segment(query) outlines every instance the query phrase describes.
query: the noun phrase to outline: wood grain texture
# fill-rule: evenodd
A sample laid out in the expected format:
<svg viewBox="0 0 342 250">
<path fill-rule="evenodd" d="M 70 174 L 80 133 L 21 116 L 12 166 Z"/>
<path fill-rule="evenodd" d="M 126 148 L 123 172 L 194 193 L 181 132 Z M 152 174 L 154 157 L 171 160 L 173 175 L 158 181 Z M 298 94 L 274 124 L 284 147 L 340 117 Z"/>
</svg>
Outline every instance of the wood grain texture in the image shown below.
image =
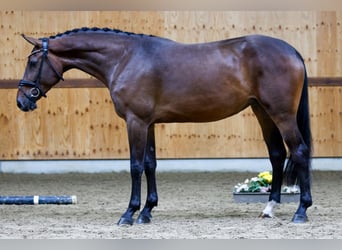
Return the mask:
<svg viewBox="0 0 342 250">
<path fill-rule="evenodd" d="M 72 70 L 65 74 L 66 81 L 58 85 L 48 93 L 48 98 L 40 100 L 36 111 L 24 114 L 15 106 L 16 87 L 23 74 L 27 56 L 33 48 L 20 37 L 22 33 L 36 37 L 48 36 L 71 29 L 86 26 L 92 26 L 115 28 L 133 32 L 157 35 L 187 43 L 211 41 L 255 33 L 270 35 L 284 39 L 297 48 L 304 57 L 310 79 L 310 104 L 312 130 L 314 145 L 314 157 L 342 157 L 342 86 L 342 11 L 175 11 L 154 11 L 150 12 L 124 11 L 0 11 L 0 42 L 1 46 L 0 57 L 0 160 L 27 159 L 123 159 L 129 157 L 126 128 L 124 122 L 116 115 L 108 91 L 101 83 L 80 71 Z M 160 124 L 156 126 L 157 154 L 158 158 L 208 158 L 241 157 L 267 157 L 266 148 L 264 144 L 259 126 L 251 110 L 247 109 L 235 116 L 218 122 L 203 124 Z"/>
<path fill-rule="evenodd" d="M 149 34 L 166 37 L 181 42 L 189 43 L 200 42 L 207 42 L 255 33 L 268 35 L 284 39 L 300 51 L 305 60 L 310 77 L 342 77 L 342 10 L 337 11 L 158 11 L 44 11 L 0 11 L 0 43 L 2 47 L 0 54 L 0 79 L 20 79 L 23 73 L 27 56 L 32 49 L 31 45 L 26 42 L 21 38 L 21 34 L 37 37 L 45 37 L 68 30 L 85 26 L 92 27 L 105 27 L 121 29 L 126 31 Z M 65 74 L 66 78 L 89 78 L 89 76 L 79 71 L 73 70 Z"/>
<path fill-rule="evenodd" d="M 115 113 L 107 88 L 57 88 L 50 92 L 47 99 L 41 99 L 35 112 L 25 113 L 21 112 L 15 105 L 16 89 L 0 89 L 2 104 L 0 108 L 0 122 L 1 126 L 0 141 L 0 159 L 123 159 L 129 157 L 125 123 Z M 156 126 L 157 154 L 159 158 L 192 158 L 253 157 L 266 157 L 267 155 L 259 126 L 251 110 L 247 109 L 237 115 L 221 121 L 211 123 L 167 124 L 160 124 Z M 314 156 L 321 157 L 330 157 L 341 156 L 342 142 L 342 135 L 341 131 L 342 123 L 342 87 L 323 87 L 310 87 L 310 99 L 311 119 L 314 149 Z"/>
</svg>

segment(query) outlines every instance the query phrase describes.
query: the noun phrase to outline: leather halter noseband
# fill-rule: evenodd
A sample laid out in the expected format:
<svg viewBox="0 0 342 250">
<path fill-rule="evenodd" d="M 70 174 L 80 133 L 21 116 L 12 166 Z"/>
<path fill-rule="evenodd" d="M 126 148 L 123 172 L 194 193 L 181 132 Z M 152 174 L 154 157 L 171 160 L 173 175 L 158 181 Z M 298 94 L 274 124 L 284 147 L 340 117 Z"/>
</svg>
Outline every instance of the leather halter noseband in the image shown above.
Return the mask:
<svg viewBox="0 0 342 250">
<path fill-rule="evenodd" d="M 32 52 L 29 57 L 37 53 L 43 52 L 41 53 L 43 53 L 38 73 L 35 80 L 33 81 L 28 80 L 24 80 L 24 79 L 19 82 L 18 88 L 24 87 L 32 87 L 30 90 L 29 95 L 24 92 L 24 94 L 28 99 L 32 101 L 36 101 L 39 97 L 40 96 L 46 97 L 46 93 L 41 89 L 40 83 L 42 71 L 42 66 L 43 68 L 44 61 L 46 61 L 50 67 L 58 77 L 59 79 L 64 81 L 64 80 L 61 74 L 57 72 L 55 68 L 52 64 L 48 57 L 48 51 L 49 39 L 47 38 L 42 38 L 42 48 L 38 50 Z"/>
</svg>

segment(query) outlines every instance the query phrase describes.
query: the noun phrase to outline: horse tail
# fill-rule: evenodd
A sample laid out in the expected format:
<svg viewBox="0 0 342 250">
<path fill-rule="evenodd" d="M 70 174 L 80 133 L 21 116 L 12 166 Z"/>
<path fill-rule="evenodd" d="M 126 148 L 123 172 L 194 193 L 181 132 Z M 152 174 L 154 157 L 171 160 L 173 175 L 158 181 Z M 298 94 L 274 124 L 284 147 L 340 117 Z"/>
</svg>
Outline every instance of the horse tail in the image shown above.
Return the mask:
<svg viewBox="0 0 342 250">
<path fill-rule="evenodd" d="M 297 112 L 297 124 L 300 132 L 305 143 L 309 150 L 308 157 L 308 163 L 310 168 L 311 163 L 312 149 L 312 140 L 310 124 L 309 102 L 308 85 L 308 81 L 306 68 L 302 57 L 297 50 L 296 53 L 301 60 L 303 64 L 304 68 L 304 80 L 302 92 L 299 105 Z M 292 185 L 296 184 L 298 174 L 295 168 L 291 155 L 290 155 L 285 168 L 285 180 L 288 185 Z"/>
</svg>

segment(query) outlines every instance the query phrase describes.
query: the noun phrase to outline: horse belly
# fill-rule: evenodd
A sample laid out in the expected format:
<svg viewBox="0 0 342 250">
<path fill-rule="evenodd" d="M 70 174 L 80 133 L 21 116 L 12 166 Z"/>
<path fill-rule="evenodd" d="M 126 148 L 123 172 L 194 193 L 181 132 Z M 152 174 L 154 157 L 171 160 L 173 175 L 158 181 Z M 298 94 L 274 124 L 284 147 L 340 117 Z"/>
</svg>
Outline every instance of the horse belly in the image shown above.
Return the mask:
<svg viewBox="0 0 342 250">
<path fill-rule="evenodd" d="M 213 96 L 198 96 L 190 95 L 182 97 L 180 96 L 175 97 L 173 100 L 157 108 L 155 113 L 156 117 L 156 122 L 210 122 L 220 120 L 226 118 L 235 114 L 241 111 L 246 108 L 249 104 L 248 97 L 243 95 L 240 96 L 236 95 L 233 97 L 220 93 L 219 95 Z"/>
</svg>

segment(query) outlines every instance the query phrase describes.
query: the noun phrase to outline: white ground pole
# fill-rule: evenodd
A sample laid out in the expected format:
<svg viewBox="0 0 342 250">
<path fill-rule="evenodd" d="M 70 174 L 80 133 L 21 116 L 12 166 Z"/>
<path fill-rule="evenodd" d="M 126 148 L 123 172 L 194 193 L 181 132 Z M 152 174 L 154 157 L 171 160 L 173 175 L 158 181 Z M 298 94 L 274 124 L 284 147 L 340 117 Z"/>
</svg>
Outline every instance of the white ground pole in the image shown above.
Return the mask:
<svg viewBox="0 0 342 250">
<path fill-rule="evenodd" d="M 0 161 L 0 173 L 26 173 L 37 174 L 66 173 L 70 172 L 89 173 L 116 172 L 129 171 L 129 160 L 26 160 L 14 161 Z M 234 172 L 258 172 L 271 170 L 271 164 L 267 158 L 251 158 L 246 159 L 163 159 L 157 160 L 157 172 L 215 172 L 219 171 Z M 342 171 L 342 158 L 312 158 L 312 169 L 322 171 Z"/>
</svg>

